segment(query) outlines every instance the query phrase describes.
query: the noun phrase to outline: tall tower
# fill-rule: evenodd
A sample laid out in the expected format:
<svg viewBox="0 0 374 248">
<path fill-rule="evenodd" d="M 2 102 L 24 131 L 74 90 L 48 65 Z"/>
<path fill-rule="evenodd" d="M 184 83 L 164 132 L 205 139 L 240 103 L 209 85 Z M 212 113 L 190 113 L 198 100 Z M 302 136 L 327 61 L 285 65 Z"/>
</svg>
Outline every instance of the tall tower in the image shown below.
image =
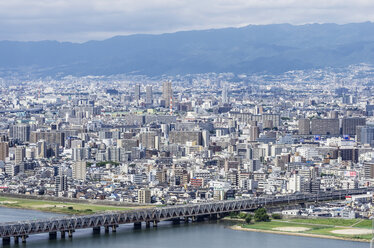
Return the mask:
<svg viewBox="0 0 374 248">
<path fill-rule="evenodd" d="M 228 88 L 227 84 L 224 84 L 224 86 L 222 92 L 222 103 L 225 104 L 229 103 L 228 94 Z"/>
<path fill-rule="evenodd" d="M 172 88 L 172 83 L 169 81 L 167 81 L 163 83 L 162 94 L 162 98 L 165 102 L 165 107 L 170 107 L 170 103 L 173 101 L 171 100 L 173 95 Z"/>
<path fill-rule="evenodd" d="M 137 83 L 134 87 L 134 99 L 137 101 L 141 100 L 140 99 L 140 85 L 138 84 Z"/>
<path fill-rule="evenodd" d="M 149 85 L 147 86 L 146 87 L 146 103 L 148 104 L 152 104 L 153 102 L 153 92 L 152 87 L 153 86 Z"/>
</svg>

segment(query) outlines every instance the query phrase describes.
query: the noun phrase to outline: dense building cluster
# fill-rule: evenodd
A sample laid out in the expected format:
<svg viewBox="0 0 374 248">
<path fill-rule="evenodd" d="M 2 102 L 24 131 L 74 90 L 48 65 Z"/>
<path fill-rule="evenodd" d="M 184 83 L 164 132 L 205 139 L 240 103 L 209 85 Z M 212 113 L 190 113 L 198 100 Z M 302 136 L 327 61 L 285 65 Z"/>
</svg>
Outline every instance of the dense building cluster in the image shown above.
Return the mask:
<svg viewBox="0 0 374 248">
<path fill-rule="evenodd" d="M 1 89 L 0 108 L 0 191 L 19 194 L 42 195 L 87 199 L 104 199 L 116 201 L 162 204 L 181 204 L 191 202 L 208 201 L 267 195 L 278 195 L 360 188 L 372 186 L 374 182 L 374 101 L 372 89 L 374 70 L 365 64 L 337 70 L 294 71 L 279 75 L 260 75 L 206 74 L 153 78 L 137 76 L 85 77 L 65 77 L 58 80 L 32 80 L 25 82 L 3 82 Z"/>
</svg>

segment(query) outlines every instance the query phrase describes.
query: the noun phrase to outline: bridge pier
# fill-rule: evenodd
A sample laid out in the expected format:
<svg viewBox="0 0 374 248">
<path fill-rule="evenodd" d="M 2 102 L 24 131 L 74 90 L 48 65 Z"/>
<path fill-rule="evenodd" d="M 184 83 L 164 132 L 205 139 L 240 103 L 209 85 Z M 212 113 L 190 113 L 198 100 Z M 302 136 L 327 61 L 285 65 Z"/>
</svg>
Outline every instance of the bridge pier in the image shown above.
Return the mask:
<svg viewBox="0 0 374 248">
<path fill-rule="evenodd" d="M 93 233 L 96 234 L 100 234 L 101 230 L 101 227 L 99 226 L 97 227 L 93 227 Z"/>
<path fill-rule="evenodd" d="M 146 221 L 146 228 L 150 228 L 150 221 Z"/>
<path fill-rule="evenodd" d="M 189 223 L 189 217 L 184 217 L 184 221 L 185 223 Z"/>
<path fill-rule="evenodd" d="M 141 222 L 135 222 L 134 225 L 134 229 L 141 229 Z"/>
<path fill-rule="evenodd" d="M 2 241 L 3 245 L 10 245 L 11 239 L 10 237 L 3 237 Z"/>
<path fill-rule="evenodd" d="M 52 240 L 57 238 L 57 232 L 49 232 L 49 239 Z"/>
<path fill-rule="evenodd" d="M 61 231 L 60 234 L 61 238 L 64 239 L 65 237 L 65 233 L 66 235 L 65 231 Z"/>
<path fill-rule="evenodd" d="M 26 240 L 28 236 L 27 235 L 23 235 L 22 238 L 22 243 L 26 243 Z"/>
<path fill-rule="evenodd" d="M 74 230 L 69 230 L 68 233 L 68 237 L 71 238 L 73 237 L 73 234 Z"/>
<path fill-rule="evenodd" d="M 112 232 L 116 232 L 117 225 L 113 225 L 112 228 Z"/>
<path fill-rule="evenodd" d="M 153 227 L 157 227 L 159 221 L 158 220 L 154 220 L 153 223 Z"/>
<path fill-rule="evenodd" d="M 15 244 L 19 244 L 19 236 L 14 236 L 14 242 Z"/>
<path fill-rule="evenodd" d="M 104 227 L 105 233 L 109 233 L 109 226 L 106 226 Z"/>
</svg>

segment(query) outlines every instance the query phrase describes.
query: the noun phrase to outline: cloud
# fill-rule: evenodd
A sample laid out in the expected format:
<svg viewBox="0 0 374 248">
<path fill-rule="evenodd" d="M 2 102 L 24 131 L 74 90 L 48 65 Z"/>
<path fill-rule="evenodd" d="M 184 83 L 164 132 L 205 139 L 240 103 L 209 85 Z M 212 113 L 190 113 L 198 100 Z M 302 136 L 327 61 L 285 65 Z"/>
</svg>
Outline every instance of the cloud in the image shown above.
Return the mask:
<svg viewBox="0 0 374 248">
<path fill-rule="evenodd" d="M 10 1 L 0 1 L 0 40 L 40 40 L 44 39 L 66 41 L 85 41 L 93 39 L 104 39 L 116 35 L 122 35 L 138 33 L 160 33 L 184 30 L 214 28 L 255 24 L 288 23 L 296 24 L 313 23 L 344 23 L 370 21 L 374 21 L 374 1 L 370 0 L 239 0 L 136 0 L 14 0 Z"/>
</svg>

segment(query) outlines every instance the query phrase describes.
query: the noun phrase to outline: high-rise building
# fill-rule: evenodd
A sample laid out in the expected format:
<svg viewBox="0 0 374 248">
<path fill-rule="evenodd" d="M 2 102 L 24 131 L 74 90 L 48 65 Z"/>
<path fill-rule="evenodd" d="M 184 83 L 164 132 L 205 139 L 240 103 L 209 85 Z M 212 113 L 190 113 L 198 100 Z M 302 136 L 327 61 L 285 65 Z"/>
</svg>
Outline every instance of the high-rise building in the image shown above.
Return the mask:
<svg viewBox="0 0 374 248">
<path fill-rule="evenodd" d="M 162 98 L 165 102 L 165 107 L 170 107 L 170 105 L 172 101 L 173 94 L 172 89 L 172 83 L 170 81 L 166 81 L 163 83 L 162 94 Z"/>
<path fill-rule="evenodd" d="M 310 120 L 308 119 L 301 119 L 298 121 L 299 135 L 309 135 L 310 133 Z"/>
<path fill-rule="evenodd" d="M 366 119 L 364 118 L 355 117 L 353 118 L 346 118 L 342 119 L 342 134 L 345 135 L 356 135 L 356 127 L 359 126 L 365 126 L 366 124 Z"/>
<path fill-rule="evenodd" d="M 76 161 L 72 166 L 72 177 L 77 180 L 85 180 L 86 178 L 86 166 L 87 166 L 85 161 Z"/>
<path fill-rule="evenodd" d="M 0 159 L 1 161 L 5 161 L 5 160 L 9 155 L 9 143 L 7 142 L 0 142 Z"/>
<path fill-rule="evenodd" d="M 138 203 L 144 204 L 151 203 L 151 190 L 149 189 L 139 189 L 138 192 Z"/>
<path fill-rule="evenodd" d="M 204 147 L 208 147 L 210 142 L 210 134 L 208 130 L 203 130 L 202 133 L 202 144 Z"/>
<path fill-rule="evenodd" d="M 339 119 L 312 119 L 311 124 L 311 131 L 313 135 L 339 135 L 340 133 Z"/>
<path fill-rule="evenodd" d="M 68 190 L 68 186 L 67 177 L 66 175 L 58 175 L 60 176 L 56 176 L 55 181 L 55 190 L 56 196 L 59 196 L 59 193 L 61 193 Z"/>
<path fill-rule="evenodd" d="M 140 85 L 138 84 L 137 83 L 134 87 L 134 98 L 136 101 L 140 100 L 140 93 L 141 95 L 140 90 Z"/>
<path fill-rule="evenodd" d="M 37 154 L 38 158 L 47 158 L 47 142 L 43 140 L 41 140 L 37 142 Z"/>
<path fill-rule="evenodd" d="M 12 126 L 11 125 L 9 133 L 10 137 L 16 140 L 23 142 L 29 142 L 30 140 L 30 125 L 26 124 L 17 124 Z"/>
<path fill-rule="evenodd" d="M 250 129 L 249 137 L 249 141 L 256 141 L 259 137 L 259 132 L 260 134 L 259 127 L 257 126 L 251 126 Z"/>
<path fill-rule="evenodd" d="M 335 110 L 334 111 L 330 111 L 329 116 L 331 119 L 337 119 L 339 116 L 339 112 Z"/>
<path fill-rule="evenodd" d="M 169 134 L 169 139 L 170 143 L 181 144 L 186 144 L 186 142 L 191 142 L 195 144 L 196 145 L 201 145 L 202 143 L 202 132 L 200 131 L 171 131 Z"/>
<path fill-rule="evenodd" d="M 15 150 L 15 161 L 17 164 L 25 160 L 26 154 L 26 147 L 24 146 L 17 146 Z"/>
<path fill-rule="evenodd" d="M 224 86 L 222 90 L 222 103 L 226 104 L 229 103 L 228 92 L 228 88 L 227 84 L 224 84 Z"/>
<path fill-rule="evenodd" d="M 152 104 L 153 102 L 153 92 L 152 87 L 153 86 L 150 85 L 146 86 L 146 104 Z"/>
<path fill-rule="evenodd" d="M 144 147 L 148 149 L 156 149 L 160 146 L 159 145 L 160 140 L 157 138 L 158 136 L 157 132 L 153 131 L 149 131 L 140 134 L 140 142 L 142 145 Z"/>
<path fill-rule="evenodd" d="M 47 142 L 47 144 L 57 144 L 60 146 L 64 146 L 65 144 L 65 135 L 63 132 L 53 131 L 32 131 L 30 135 L 30 142 L 32 143 L 36 143 L 41 140 L 43 140 Z"/>
<path fill-rule="evenodd" d="M 374 161 L 369 161 L 371 162 L 364 162 L 364 177 L 368 179 L 373 179 L 374 177 Z"/>
<path fill-rule="evenodd" d="M 370 144 L 372 147 L 374 144 L 374 126 L 357 126 L 356 128 L 357 142 L 359 142 L 362 144 Z"/>
</svg>

